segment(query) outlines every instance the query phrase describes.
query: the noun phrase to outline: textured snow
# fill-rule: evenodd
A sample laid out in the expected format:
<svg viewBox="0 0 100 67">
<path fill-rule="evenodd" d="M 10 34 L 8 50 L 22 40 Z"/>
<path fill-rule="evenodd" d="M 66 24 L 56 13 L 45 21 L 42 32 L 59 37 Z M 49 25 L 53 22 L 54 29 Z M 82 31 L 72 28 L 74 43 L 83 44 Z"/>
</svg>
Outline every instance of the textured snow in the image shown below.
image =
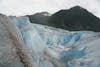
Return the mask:
<svg viewBox="0 0 100 67">
<path fill-rule="evenodd" d="M 100 67 L 100 51 L 99 53 L 100 47 L 100 34 L 99 32 L 85 31 L 67 31 L 60 29 L 50 27 L 37 24 L 32 24 L 30 23 L 28 18 L 26 17 L 21 17 L 23 18 L 18 19 L 20 18 L 12 18 L 12 19 L 16 24 L 16 25 L 19 29 L 25 44 L 25 46 L 27 49 L 29 53 L 32 57 L 33 62 L 31 62 L 37 66 L 34 67 Z"/>
</svg>

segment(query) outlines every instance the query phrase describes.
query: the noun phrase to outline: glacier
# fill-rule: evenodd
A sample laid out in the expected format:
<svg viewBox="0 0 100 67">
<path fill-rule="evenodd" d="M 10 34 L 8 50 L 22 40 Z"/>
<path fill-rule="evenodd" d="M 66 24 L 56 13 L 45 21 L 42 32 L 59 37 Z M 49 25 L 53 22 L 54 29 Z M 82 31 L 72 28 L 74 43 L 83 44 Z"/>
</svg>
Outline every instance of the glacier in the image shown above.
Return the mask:
<svg viewBox="0 0 100 67">
<path fill-rule="evenodd" d="M 28 17 L 22 17 L 18 18 L 16 17 L 12 17 L 14 18 L 10 18 L 14 21 L 16 25 L 19 29 L 25 44 L 25 47 L 28 51 L 30 55 L 31 55 L 33 59 L 32 63 L 36 64 L 35 65 L 35 67 L 100 67 L 100 51 L 99 53 L 100 47 L 100 34 L 99 32 L 85 31 L 69 31 L 61 29 L 51 27 L 43 25 L 37 24 L 33 24 L 29 21 Z"/>
<path fill-rule="evenodd" d="M 2 15 L 0 15 L 0 67 L 100 67 L 100 46 L 100 32 L 86 31 L 70 31 L 57 28 L 55 28 L 43 25 L 38 24 L 34 24 L 30 23 L 30 22 L 29 18 L 24 16 L 20 17 L 9 17 Z"/>
</svg>

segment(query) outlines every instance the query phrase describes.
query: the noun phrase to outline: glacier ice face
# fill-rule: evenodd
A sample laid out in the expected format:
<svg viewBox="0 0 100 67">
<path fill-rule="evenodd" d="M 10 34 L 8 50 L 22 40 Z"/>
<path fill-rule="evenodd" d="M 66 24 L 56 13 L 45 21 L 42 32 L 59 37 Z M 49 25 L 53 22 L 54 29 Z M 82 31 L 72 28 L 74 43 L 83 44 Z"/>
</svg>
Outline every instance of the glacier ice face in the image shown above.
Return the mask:
<svg viewBox="0 0 100 67">
<path fill-rule="evenodd" d="M 100 48 L 99 42 L 100 38 L 100 33 L 93 32 L 89 31 L 76 31 L 78 32 L 72 31 L 73 32 L 67 31 L 61 31 L 60 29 L 56 30 L 54 29 L 56 28 L 52 28 L 40 25 L 33 24 L 33 27 L 35 27 L 39 34 L 39 35 L 49 48 L 52 48 L 57 49 L 62 51 L 57 53 L 59 53 L 59 57 L 62 62 L 65 63 L 66 66 L 69 67 L 89 67 L 89 66 L 93 67 L 97 66 L 95 67 L 99 67 L 100 61 L 99 59 L 97 61 L 97 57 L 98 59 L 100 55 L 99 51 L 98 51 Z"/>
<path fill-rule="evenodd" d="M 16 24 L 16 25 L 20 30 L 22 36 L 25 43 L 25 45 L 29 53 L 33 58 L 33 63 L 37 64 L 36 65 L 36 67 L 100 67 L 100 61 L 99 56 L 100 58 L 100 51 L 99 53 L 100 47 L 100 34 L 99 32 L 83 31 L 67 31 L 60 29 L 50 27 L 37 24 L 33 24 L 29 23 L 29 19 L 26 17 L 20 19 L 18 18 L 13 19 Z"/>
<path fill-rule="evenodd" d="M 20 61 L 22 60 L 26 62 L 26 60 L 23 60 L 27 58 L 25 55 L 25 53 L 23 49 L 22 47 L 24 46 L 22 39 L 20 36 L 19 32 L 16 26 L 11 20 L 9 17 L 2 15 L 0 15 L 0 67 L 23 67 L 27 65 L 24 65 L 24 63 Z M 21 59 L 18 53 L 19 51 L 21 55 L 22 53 L 21 49 L 22 50 L 23 50 L 23 59 Z M 29 65 L 28 63 L 27 67 Z"/>
</svg>

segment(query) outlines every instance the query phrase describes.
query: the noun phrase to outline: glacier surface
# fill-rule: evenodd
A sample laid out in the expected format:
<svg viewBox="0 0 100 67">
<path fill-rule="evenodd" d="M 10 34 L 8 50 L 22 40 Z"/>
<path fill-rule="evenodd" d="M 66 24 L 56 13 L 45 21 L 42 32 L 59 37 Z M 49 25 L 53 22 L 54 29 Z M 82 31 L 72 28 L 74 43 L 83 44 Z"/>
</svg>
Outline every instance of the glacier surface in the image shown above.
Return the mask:
<svg viewBox="0 0 100 67">
<path fill-rule="evenodd" d="M 99 32 L 85 31 L 68 31 L 60 29 L 50 27 L 42 25 L 36 24 L 31 24 L 28 18 L 26 17 L 22 17 L 18 18 L 14 17 L 12 18 L 11 18 L 15 23 L 16 25 L 19 29 L 25 44 L 25 48 L 27 49 L 29 53 L 32 57 L 32 63 L 36 64 L 35 65 L 35 67 L 100 67 L 100 49 L 100 34 Z"/>
</svg>

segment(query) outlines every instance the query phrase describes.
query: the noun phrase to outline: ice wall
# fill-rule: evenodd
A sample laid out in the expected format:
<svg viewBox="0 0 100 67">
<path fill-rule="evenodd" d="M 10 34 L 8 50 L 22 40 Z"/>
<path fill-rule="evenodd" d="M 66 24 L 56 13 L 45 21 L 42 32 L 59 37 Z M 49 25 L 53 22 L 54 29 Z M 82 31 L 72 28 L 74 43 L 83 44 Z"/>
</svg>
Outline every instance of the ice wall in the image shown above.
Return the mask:
<svg viewBox="0 0 100 67">
<path fill-rule="evenodd" d="M 23 42 L 18 30 L 16 26 L 12 21 L 11 19 L 10 21 L 10 18 L 4 15 L 0 15 L 0 67 L 26 67 L 24 66 L 30 67 L 28 66 L 32 67 L 29 65 L 31 64 L 26 62 L 29 62 L 25 60 L 27 59 L 28 61 L 28 59 L 25 54 L 25 49 L 23 48 L 24 42 Z M 23 59 L 22 57 L 23 55 Z"/>
</svg>

